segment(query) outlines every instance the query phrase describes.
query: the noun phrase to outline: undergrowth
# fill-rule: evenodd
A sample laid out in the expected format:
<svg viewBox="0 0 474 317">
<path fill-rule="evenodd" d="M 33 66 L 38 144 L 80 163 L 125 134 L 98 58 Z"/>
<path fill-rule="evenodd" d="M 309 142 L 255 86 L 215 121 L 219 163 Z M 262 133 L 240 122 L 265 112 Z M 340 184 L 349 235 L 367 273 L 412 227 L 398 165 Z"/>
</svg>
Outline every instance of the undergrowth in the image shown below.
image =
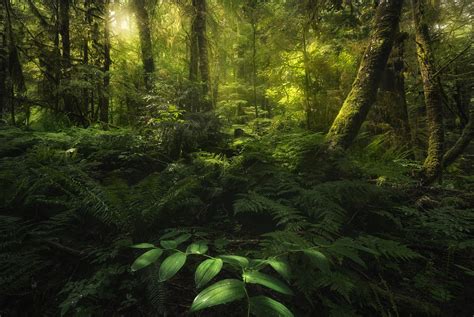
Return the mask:
<svg viewBox="0 0 474 317">
<path fill-rule="evenodd" d="M 153 142 L 122 129 L 107 131 L 72 129 L 54 133 L 26 132 L 11 128 L 0 130 L 0 185 L 2 189 L 0 199 L 0 313 L 7 315 L 113 315 L 176 316 L 186 314 L 197 292 L 191 285 L 197 260 L 190 258 L 180 273 L 166 282 L 160 282 L 159 271 L 161 260 L 136 273 L 131 272 L 130 265 L 141 252 L 128 248 L 133 244 L 145 242 L 159 245 L 164 235 L 174 232 L 189 235 L 189 242 L 205 241 L 209 255 L 231 254 L 252 259 L 278 259 L 288 264 L 291 274 L 285 279 L 295 296 L 287 297 L 277 294 L 273 298 L 284 303 L 297 316 L 416 316 L 423 315 L 468 316 L 474 308 L 465 304 L 472 295 L 474 199 L 472 193 L 456 185 L 458 180 L 447 177 L 446 184 L 424 189 L 411 179 L 411 173 L 417 166 L 404 151 L 385 151 L 380 139 L 362 140 L 357 148 L 345 157 L 328 157 L 324 151 L 322 135 L 298 131 L 240 138 L 224 151 L 194 151 L 171 158 L 166 143 Z M 246 315 L 241 305 L 237 302 L 205 310 L 204 316 Z M 235 271 L 223 269 L 222 278 L 235 278 Z M 267 295 L 268 291 L 252 284 L 254 290 Z M 472 187 L 472 182 L 463 178 L 462 184 Z"/>
</svg>

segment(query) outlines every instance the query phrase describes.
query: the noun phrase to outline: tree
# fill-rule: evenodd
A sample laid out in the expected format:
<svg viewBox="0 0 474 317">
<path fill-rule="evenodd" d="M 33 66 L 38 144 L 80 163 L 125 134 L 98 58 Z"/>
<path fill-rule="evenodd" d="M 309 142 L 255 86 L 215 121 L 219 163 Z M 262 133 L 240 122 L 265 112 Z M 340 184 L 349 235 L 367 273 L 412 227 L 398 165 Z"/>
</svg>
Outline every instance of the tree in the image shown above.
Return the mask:
<svg viewBox="0 0 474 317">
<path fill-rule="evenodd" d="M 0 118 L 2 117 L 4 112 L 7 110 L 8 106 L 7 81 L 8 65 L 8 57 L 7 34 L 6 9 L 5 1 L 1 0 L 0 3 Z"/>
<path fill-rule="evenodd" d="M 443 123 L 442 95 L 439 78 L 435 77 L 436 71 L 435 60 L 431 44 L 431 40 L 429 28 L 429 24 L 426 13 L 427 8 L 424 0 L 412 0 L 412 5 L 415 28 L 415 35 L 418 63 L 423 85 L 424 97 L 426 109 L 429 136 L 428 143 L 428 153 L 423 165 L 423 182 L 430 182 L 438 178 L 441 174 L 443 162 L 444 130 Z"/>
<path fill-rule="evenodd" d="M 212 109 L 212 103 L 209 94 L 211 85 L 210 82 L 209 54 L 208 53 L 207 26 L 207 5 L 206 0 L 192 0 L 192 4 L 194 12 L 191 28 L 190 43 L 190 64 L 189 68 L 190 70 L 189 77 L 191 81 L 196 81 L 200 80 L 202 87 L 202 92 L 204 99 L 203 108 L 202 110 L 207 111 Z"/>
<path fill-rule="evenodd" d="M 155 63 L 153 53 L 153 47 L 151 37 L 150 21 L 149 16 L 147 9 L 147 0 L 133 0 L 132 3 L 135 13 L 137 23 L 138 27 L 142 62 L 143 63 L 145 88 L 149 91 L 153 85 L 153 75 L 155 71 Z"/>
<path fill-rule="evenodd" d="M 338 148 L 346 149 L 351 145 L 375 100 L 378 86 L 395 38 L 400 17 L 402 4 L 403 0 L 383 0 L 378 5 L 375 17 L 374 25 L 374 29 L 370 39 L 369 44 L 362 58 L 358 73 L 351 90 L 331 127 L 327 137 L 329 147 L 333 149 Z"/>
<path fill-rule="evenodd" d="M 59 0 L 59 33 L 61 37 L 62 59 L 62 63 L 63 77 L 67 82 L 70 78 L 70 69 L 72 65 L 71 56 L 70 28 L 70 0 Z M 64 105 L 64 110 L 68 116 L 71 121 L 77 121 L 77 117 L 75 117 L 74 100 L 73 94 L 71 94 L 66 87 L 63 97 Z"/>
<path fill-rule="evenodd" d="M 377 96 L 377 105 L 374 112 L 376 112 L 377 118 L 386 124 L 388 124 L 396 139 L 396 145 L 407 145 L 406 147 L 409 151 L 411 148 L 411 135 L 408 115 L 407 104 L 405 89 L 404 66 L 405 62 L 404 45 L 409 34 L 398 31 L 393 45 L 392 50 L 387 62 L 380 84 L 379 92 Z"/>
<path fill-rule="evenodd" d="M 110 0 L 104 0 L 104 36 L 103 52 L 104 62 L 102 70 L 103 72 L 103 90 L 99 100 L 100 114 L 100 121 L 104 123 L 109 123 L 109 103 L 110 105 L 109 97 L 110 75 L 109 73 L 111 64 L 110 45 L 110 25 L 109 8 Z"/>
</svg>

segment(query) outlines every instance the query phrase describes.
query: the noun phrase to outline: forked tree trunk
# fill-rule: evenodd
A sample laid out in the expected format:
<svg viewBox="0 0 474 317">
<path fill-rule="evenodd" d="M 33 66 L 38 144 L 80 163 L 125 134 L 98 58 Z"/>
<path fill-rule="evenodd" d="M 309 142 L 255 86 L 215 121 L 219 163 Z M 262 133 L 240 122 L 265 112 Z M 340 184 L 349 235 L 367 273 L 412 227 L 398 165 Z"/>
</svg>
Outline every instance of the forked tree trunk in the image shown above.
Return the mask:
<svg viewBox="0 0 474 317">
<path fill-rule="evenodd" d="M 145 75 L 144 76 L 144 80 L 146 89 L 149 90 L 153 87 L 153 75 L 155 71 L 155 64 L 153 54 L 153 49 L 151 37 L 150 23 L 149 16 L 148 12 L 146 8 L 146 0 L 133 0 L 133 5 L 136 16 L 139 33 L 140 44 L 142 61 Z"/>
<path fill-rule="evenodd" d="M 381 0 L 378 6 L 373 27 L 374 29 L 367 48 L 362 59 L 357 76 L 353 84 L 352 88 L 343 105 L 339 113 L 328 132 L 327 139 L 330 149 L 335 149 L 339 148 L 346 149 L 351 145 L 375 100 L 379 83 L 392 47 L 400 18 L 402 4 L 403 0 Z"/>
<path fill-rule="evenodd" d="M 429 135 L 428 146 L 428 153 L 423 165 L 423 182 L 428 183 L 440 177 L 442 169 L 444 138 L 442 103 L 442 94 L 440 84 L 438 80 L 435 76 L 436 72 L 434 56 L 432 50 L 429 30 L 429 26 L 427 20 L 425 0 L 412 0 L 412 4 L 415 29 L 415 35 L 418 63 L 423 85 Z"/>
</svg>

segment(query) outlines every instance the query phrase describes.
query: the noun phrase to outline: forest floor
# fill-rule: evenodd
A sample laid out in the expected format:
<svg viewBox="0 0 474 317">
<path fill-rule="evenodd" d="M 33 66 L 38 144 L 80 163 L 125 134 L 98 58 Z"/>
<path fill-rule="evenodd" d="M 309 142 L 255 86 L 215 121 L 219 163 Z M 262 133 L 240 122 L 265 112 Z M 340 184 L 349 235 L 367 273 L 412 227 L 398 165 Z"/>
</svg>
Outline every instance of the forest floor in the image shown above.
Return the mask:
<svg viewBox="0 0 474 317">
<path fill-rule="evenodd" d="M 243 271 L 247 292 L 270 297 L 284 304 L 296 316 L 472 316 L 474 292 L 474 179 L 471 159 L 462 159 L 445 173 L 442 183 L 423 188 L 413 176 L 420 165 L 398 152 L 387 150 L 379 139 L 361 140 L 351 151 L 340 157 L 328 156 L 323 149 L 323 136 L 302 131 L 285 131 L 258 137 L 226 138 L 219 145 L 182 154 L 179 159 L 171 159 L 167 148 L 133 131 L 124 129 L 101 130 L 72 128 L 57 132 L 26 131 L 10 127 L 0 127 L 0 316 L 46 316 L 53 315 L 96 316 L 185 316 L 199 291 L 194 285 L 195 271 L 203 255 L 216 263 L 222 259 L 225 266 L 213 281 L 225 279 L 240 280 Z M 259 317 L 263 311 L 249 298 L 209 308 L 195 314 L 202 316 L 246 316 L 248 308 Z M 165 269 L 166 257 L 138 262 L 134 260 L 149 249 L 184 260 L 182 265 Z M 272 276 L 271 283 L 259 280 L 262 276 L 245 275 L 256 271 Z M 129 248 L 139 243 L 150 243 L 152 247 Z"/>
</svg>

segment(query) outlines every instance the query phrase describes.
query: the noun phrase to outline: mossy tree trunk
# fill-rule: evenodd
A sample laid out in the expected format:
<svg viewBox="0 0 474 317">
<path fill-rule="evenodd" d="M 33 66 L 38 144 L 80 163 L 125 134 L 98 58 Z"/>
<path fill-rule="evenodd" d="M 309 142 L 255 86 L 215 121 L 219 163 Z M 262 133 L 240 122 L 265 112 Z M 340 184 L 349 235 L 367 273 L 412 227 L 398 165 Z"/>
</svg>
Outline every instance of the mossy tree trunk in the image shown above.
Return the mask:
<svg viewBox="0 0 474 317">
<path fill-rule="evenodd" d="M 368 46 L 362 58 L 358 73 L 351 90 L 330 129 L 327 136 L 327 139 L 330 149 L 335 149 L 340 148 L 345 149 L 349 147 L 357 135 L 371 107 L 375 101 L 379 83 L 392 47 L 397 30 L 400 17 L 402 4 L 403 0 L 382 0 L 378 5 L 372 32 Z"/>
<path fill-rule="evenodd" d="M 133 5 L 136 17 L 138 27 L 140 43 L 142 61 L 144 70 L 144 78 L 145 86 L 148 91 L 153 87 L 153 75 L 155 71 L 155 63 L 153 53 L 153 49 L 151 36 L 150 21 L 148 12 L 146 6 L 146 0 L 133 0 Z"/>
<path fill-rule="evenodd" d="M 442 93 L 439 80 L 435 77 L 436 72 L 434 56 L 432 51 L 429 27 L 426 12 L 427 8 L 424 0 L 412 0 L 412 5 L 415 28 L 415 35 L 418 63 L 423 85 L 424 96 L 429 136 L 428 145 L 428 153 L 423 165 L 423 182 L 428 183 L 440 177 L 442 169 L 443 153 L 444 135 L 442 105 Z"/>
<path fill-rule="evenodd" d="M 208 95 L 209 91 L 210 84 L 208 47 L 207 34 L 207 28 L 206 24 L 207 18 L 207 7 L 206 0 L 194 0 L 195 4 L 196 12 L 196 28 L 197 38 L 199 50 L 199 69 L 203 86 L 203 91 L 204 95 Z"/>
</svg>

